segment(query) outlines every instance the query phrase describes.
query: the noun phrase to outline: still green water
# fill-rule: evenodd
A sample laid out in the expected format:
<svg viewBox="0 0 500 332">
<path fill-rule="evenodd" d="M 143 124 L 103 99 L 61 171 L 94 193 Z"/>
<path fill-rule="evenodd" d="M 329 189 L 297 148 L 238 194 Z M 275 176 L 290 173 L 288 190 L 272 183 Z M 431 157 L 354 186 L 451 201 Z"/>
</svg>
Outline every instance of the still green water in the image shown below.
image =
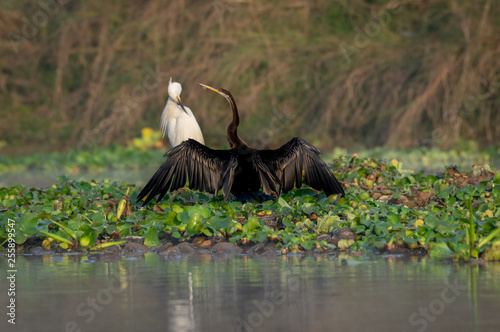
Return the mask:
<svg viewBox="0 0 500 332">
<path fill-rule="evenodd" d="M 7 258 L 0 255 L 0 269 L 4 276 L 0 281 L 0 304 L 2 308 L 0 331 L 335 331 L 500 331 L 500 263 L 466 264 L 436 262 L 423 258 L 398 256 L 356 257 L 280 257 L 273 259 L 243 256 L 228 259 L 214 258 L 209 255 L 171 261 L 157 255 L 147 254 L 111 262 L 95 261 L 84 255 L 48 255 L 18 256 L 16 260 L 16 326 L 7 322 L 6 308 L 8 301 Z"/>
</svg>

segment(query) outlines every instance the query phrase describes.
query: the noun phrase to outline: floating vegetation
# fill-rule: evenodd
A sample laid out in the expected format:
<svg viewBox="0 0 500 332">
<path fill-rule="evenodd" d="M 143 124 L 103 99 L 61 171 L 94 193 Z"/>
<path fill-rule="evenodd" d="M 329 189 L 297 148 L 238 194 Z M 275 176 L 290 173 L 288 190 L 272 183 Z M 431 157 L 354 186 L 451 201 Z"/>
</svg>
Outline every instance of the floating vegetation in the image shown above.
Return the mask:
<svg viewBox="0 0 500 332">
<path fill-rule="evenodd" d="M 9 219 L 16 221 L 16 242 L 20 249 L 39 242 L 45 250 L 84 250 L 120 245 L 119 241 L 131 236 L 143 237 L 146 247 L 153 248 L 169 243 L 194 242 L 199 243 L 215 239 L 241 245 L 260 243 L 273 246 L 282 253 L 308 251 L 325 252 L 336 250 L 354 253 L 373 251 L 429 254 L 433 259 L 500 259 L 500 173 L 491 169 L 488 165 L 474 166 L 470 172 L 462 172 L 453 166 L 445 168 L 443 173 L 432 175 L 406 170 L 398 160 L 387 161 L 354 156 L 334 159 L 333 170 L 346 189 L 346 197 L 336 201 L 335 195 L 329 196 L 305 187 L 291 191 L 272 201 L 243 203 L 236 201 L 224 202 L 221 194 L 216 196 L 184 189 L 170 195 L 160 202 L 151 201 L 144 207 L 135 203 L 138 188 L 128 183 L 72 181 L 60 176 L 59 183 L 43 190 L 17 185 L 0 189 L 0 243 L 7 240 L 6 226 Z"/>
</svg>

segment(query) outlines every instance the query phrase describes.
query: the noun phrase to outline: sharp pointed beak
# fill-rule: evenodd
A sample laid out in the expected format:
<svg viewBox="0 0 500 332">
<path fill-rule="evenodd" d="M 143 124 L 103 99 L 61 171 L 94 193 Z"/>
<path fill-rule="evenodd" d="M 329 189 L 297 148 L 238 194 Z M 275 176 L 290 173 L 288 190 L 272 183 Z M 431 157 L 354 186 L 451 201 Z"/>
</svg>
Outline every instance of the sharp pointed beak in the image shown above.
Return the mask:
<svg viewBox="0 0 500 332">
<path fill-rule="evenodd" d="M 199 84 L 199 85 L 206 89 L 208 89 L 212 91 L 216 92 L 222 95 L 225 95 L 219 90 L 204 84 L 200 83 Z"/>
<path fill-rule="evenodd" d="M 188 113 L 187 112 L 182 103 L 181 100 L 180 95 L 177 99 L 178 106 L 179 104 L 184 111 L 184 112 Z"/>
</svg>

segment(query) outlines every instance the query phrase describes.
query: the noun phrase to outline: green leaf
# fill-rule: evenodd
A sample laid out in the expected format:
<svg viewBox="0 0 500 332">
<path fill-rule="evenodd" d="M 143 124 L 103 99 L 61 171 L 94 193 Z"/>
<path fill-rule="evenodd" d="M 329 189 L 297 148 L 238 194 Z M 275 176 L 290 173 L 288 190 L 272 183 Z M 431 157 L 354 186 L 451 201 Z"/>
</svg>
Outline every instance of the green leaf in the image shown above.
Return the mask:
<svg viewBox="0 0 500 332">
<path fill-rule="evenodd" d="M 3 201 L 2 204 L 5 207 L 12 207 L 16 206 L 16 202 L 15 200 L 7 199 Z"/>
<path fill-rule="evenodd" d="M 317 231 L 321 233 L 328 233 L 332 232 L 334 228 L 338 227 L 342 221 L 339 216 L 335 215 L 330 215 L 323 218 L 318 221 Z"/>
<path fill-rule="evenodd" d="M 351 239 L 349 240 L 342 239 L 338 242 L 337 246 L 339 249 L 340 250 L 344 250 L 348 249 L 353 245 L 355 241 Z"/>
<path fill-rule="evenodd" d="M 202 232 L 203 234 L 209 237 L 213 235 L 213 234 L 209 229 L 205 228 L 202 230 Z"/>
<path fill-rule="evenodd" d="M 90 220 L 93 226 L 99 226 L 106 222 L 106 217 L 104 213 L 93 213 L 87 216 L 88 220 Z"/>
<path fill-rule="evenodd" d="M 426 225 L 434 229 L 439 225 L 441 221 L 437 218 L 433 216 L 426 216 L 424 220 L 424 225 Z"/>
<path fill-rule="evenodd" d="M 62 175 L 57 177 L 57 182 L 60 183 L 64 183 L 68 181 L 69 180 L 66 176 Z"/>
<path fill-rule="evenodd" d="M 22 217 L 21 222 L 20 229 L 24 234 L 29 235 L 33 235 L 37 232 L 38 218 L 35 214 L 27 213 Z"/>
<path fill-rule="evenodd" d="M 386 219 L 394 225 L 400 223 L 400 218 L 398 214 L 393 214 L 391 215 Z"/>
<path fill-rule="evenodd" d="M 88 249 L 90 250 L 98 250 L 106 248 L 117 245 L 120 245 L 126 243 L 126 241 L 117 241 L 113 242 L 106 242 L 98 245 L 91 248 Z"/>
<path fill-rule="evenodd" d="M 320 242 L 320 245 L 333 249 L 336 249 L 336 246 L 332 244 L 328 243 L 324 240 Z"/>
<path fill-rule="evenodd" d="M 402 240 L 406 243 L 411 244 L 416 244 L 418 240 L 412 237 L 411 236 L 413 232 L 410 230 L 407 231 L 405 232 L 406 231 L 401 232 L 401 234 L 400 235 Z"/>
<path fill-rule="evenodd" d="M 431 240 L 435 238 L 435 232 L 431 230 L 427 230 L 424 236 L 424 241 L 426 241 L 422 244 L 427 245 L 429 244 Z"/>
<path fill-rule="evenodd" d="M 183 212 L 177 213 L 176 219 L 182 223 L 180 224 L 187 224 L 190 218 L 189 213 L 185 211 L 181 211 Z"/>
<path fill-rule="evenodd" d="M 360 196 L 360 198 L 359 196 L 360 201 L 365 201 L 369 199 L 370 197 L 369 193 L 365 192 L 363 192 Z"/>
<path fill-rule="evenodd" d="M 442 259 L 449 258 L 453 253 L 453 252 L 445 242 L 439 242 L 435 244 L 429 249 L 429 253 L 432 259 Z"/>
<path fill-rule="evenodd" d="M 261 227 L 261 225 L 256 217 L 251 217 L 243 227 L 243 232 L 246 233 L 247 233 L 256 229 L 260 229 Z"/>
<path fill-rule="evenodd" d="M 80 238 L 80 246 L 85 247 L 87 247 L 95 244 L 96 237 L 97 239 L 96 232 L 91 228 L 84 232 Z"/>
<path fill-rule="evenodd" d="M 487 244 L 493 239 L 498 236 L 500 236 L 500 228 L 497 228 L 485 237 L 482 238 L 479 242 L 477 246 L 478 249 Z"/>
<path fill-rule="evenodd" d="M 27 236 L 22 232 L 20 231 L 16 231 L 14 239 L 16 244 L 22 244 L 27 240 Z"/>
<path fill-rule="evenodd" d="M 122 238 L 126 236 L 131 234 L 130 229 L 128 226 L 124 226 L 124 227 L 119 228 L 119 237 Z"/>
<path fill-rule="evenodd" d="M 486 260 L 500 260 L 500 241 L 498 240 L 494 242 L 493 241 L 491 248 L 488 249 L 485 254 L 484 257 Z"/>
<path fill-rule="evenodd" d="M 291 228 L 294 228 L 295 226 L 295 225 L 291 220 L 291 216 L 288 216 L 284 218 L 282 222 L 284 226 Z"/>
<path fill-rule="evenodd" d="M 55 240 L 71 245 L 73 245 L 73 242 L 63 237 L 56 234 L 50 233 L 40 230 L 39 233 L 40 233 Z"/>
<path fill-rule="evenodd" d="M 312 240 L 306 240 L 301 243 L 301 246 L 306 250 L 310 250 L 312 249 L 314 245 L 314 241 Z M 350 241 L 352 241 L 351 239 Z"/>
<path fill-rule="evenodd" d="M 315 211 L 317 207 L 313 205 L 310 203 L 304 203 L 301 208 L 303 212 L 303 213 L 308 215 Z"/>
<path fill-rule="evenodd" d="M 253 231 L 251 238 L 254 242 L 262 242 L 266 240 L 267 238 L 267 232 L 264 230 L 259 230 L 254 232 Z"/>
<path fill-rule="evenodd" d="M 441 234 L 446 235 L 452 234 L 456 232 L 458 228 L 458 225 L 450 225 L 446 222 L 442 222 L 436 227 L 435 231 Z"/>
<path fill-rule="evenodd" d="M 496 184 L 500 184 L 500 172 L 497 172 L 495 176 L 494 177 L 492 182 Z"/>
<path fill-rule="evenodd" d="M 282 208 L 285 207 L 293 211 L 292 207 L 281 197 L 279 197 L 278 202 L 278 203 Z"/>
<path fill-rule="evenodd" d="M 186 231 L 190 236 L 195 235 L 197 235 L 201 234 L 202 228 L 202 223 L 204 219 L 202 214 L 196 211 L 190 214 L 190 218 L 186 226 Z"/>
<path fill-rule="evenodd" d="M 77 237 L 75 231 L 51 219 L 50 220 L 50 221 L 58 226 L 65 232 L 73 239 L 76 239 Z"/>
<path fill-rule="evenodd" d="M 170 211 L 163 219 L 163 223 L 167 225 L 173 226 L 177 224 L 176 221 L 177 220 L 176 217 L 177 213 L 172 211 Z"/>
<path fill-rule="evenodd" d="M 145 237 L 144 244 L 149 247 L 157 247 L 161 245 L 161 243 L 159 240 L 157 232 L 158 231 L 154 228 L 152 227 L 148 229 L 145 235 Z"/>
<path fill-rule="evenodd" d="M 106 228 L 106 232 L 108 235 L 112 235 L 116 229 L 116 227 L 113 223 L 112 225 L 108 225 Z"/>
<path fill-rule="evenodd" d="M 230 228 L 233 224 L 232 218 L 228 216 L 229 217 L 222 218 L 218 216 L 214 216 L 216 217 L 212 217 L 209 221 L 209 223 L 215 230 L 226 229 Z"/>
<path fill-rule="evenodd" d="M 90 191 L 92 189 L 90 183 L 83 181 L 79 182 L 77 182 L 73 183 L 73 186 L 78 190 L 85 192 Z"/>
<path fill-rule="evenodd" d="M 201 214 L 204 219 L 206 219 L 210 217 L 212 213 L 210 209 L 208 207 L 204 206 L 193 206 L 188 210 L 190 217 L 193 213 L 197 213 Z"/>
<path fill-rule="evenodd" d="M 180 213 L 183 212 L 183 208 L 178 204 L 173 204 L 171 208 L 172 211 L 176 213 Z"/>
</svg>

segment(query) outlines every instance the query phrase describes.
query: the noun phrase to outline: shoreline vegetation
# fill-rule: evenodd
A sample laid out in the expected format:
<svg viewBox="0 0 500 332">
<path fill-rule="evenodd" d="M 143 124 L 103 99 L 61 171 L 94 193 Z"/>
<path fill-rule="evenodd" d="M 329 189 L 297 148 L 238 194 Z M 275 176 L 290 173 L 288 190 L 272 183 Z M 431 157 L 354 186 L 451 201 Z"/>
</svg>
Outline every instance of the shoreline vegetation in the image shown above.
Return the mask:
<svg viewBox="0 0 500 332">
<path fill-rule="evenodd" d="M 141 135 L 129 141 L 126 146 L 116 145 L 116 144 L 104 147 L 93 144 L 65 152 L 37 153 L 27 156 L 12 156 L 0 155 L 0 177 L 4 174 L 20 174 L 24 172 L 44 172 L 56 175 L 87 173 L 97 173 L 115 170 L 136 170 L 150 167 L 154 168 L 161 164 L 165 159 L 163 155 L 168 148 L 163 142 L 161 132 L 147 127 L 141 130 Z M 440 171 L 448 165 L 453 165 L 462 171 L 470 170 L 471 165 L 480 164 L 488 164 L 495 168 L 500 168 L 500 147 L 492 146 L 481 150 L 476 142 L 471 141 L 463 142 L 455 148 L 443 150 L 437 148 L 425 147 L 406 149 L 393 149 L 380 147 L 374 148 L 360 147 L 356 149 L 356 155 L 362 158 L 396 159 L 403 163 L 407 168 L 415 170 L 423 170 L 427 173 Z M 332 152 L 320 154 L 327 163 L 338 156 L 350 154 L 348 149 L 335 148 Z M 226 150 L 227 144 L 220 147 Z"/>
<path fill-rule="evenodd" d="M 182 254 L 183 250 L 230 251 L 252 248 L 266 254 L 288 254 L 348 252 L 356 255 L 373 252 L 429 255 L 432 259 L 485 260 L 500 260 L 500 173 L 486 164 L 473 166 L 467 173 L 451 165 L 432 175 L 405 169 L 397 159 L 364 158 L 353 155 L 333 158 L 332 169 L 346 191 L 346 197 L 339 200 L 305 187 L 291 191 L 272 201 L 243 203 L 235 201 L 224 202 L 221 194 L 216 196 L 184 189 L 169 195 L 162 202 L 151 201 L 144 208 L 135 202 L 139 188 L 134 185 L 121 182 L 101 181 L 74 181 L 62 175 L 57 183 L 47 188 L 30 188 L 20 185 L 0 188 L 0 243 L 5 244 L 8 239 L 5 226 L 11 219 L 16 222 L 16 243 L 20 252 L 28 252 L 35 247 L 47 252 L 84 251 L 103 249 L 118 252 L 135 247 L 173 255 Z"/>
</svg>

